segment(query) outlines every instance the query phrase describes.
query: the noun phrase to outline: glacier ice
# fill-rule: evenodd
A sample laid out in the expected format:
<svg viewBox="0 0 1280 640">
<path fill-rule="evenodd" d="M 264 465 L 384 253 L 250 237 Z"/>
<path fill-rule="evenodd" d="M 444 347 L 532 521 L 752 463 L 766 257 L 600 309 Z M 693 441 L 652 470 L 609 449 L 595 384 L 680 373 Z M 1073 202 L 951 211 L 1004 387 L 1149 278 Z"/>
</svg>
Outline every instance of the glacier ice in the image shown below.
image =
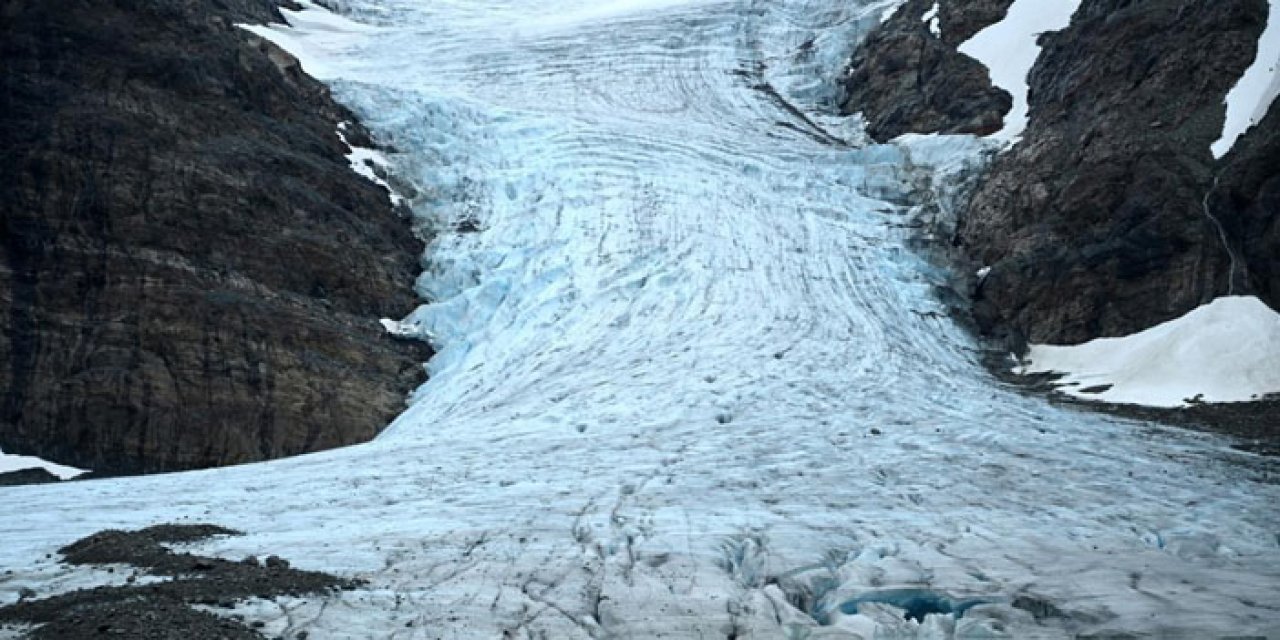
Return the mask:
<svg viewBox="0 0 1280 640">
<path fill-rule="evenodd" d="M 198 552 L 231 557 L 280 553 L 295 565 L 365 578 L 367 587 L 326 598 L 246 604 L 240 611 L 286 637 L 496 638 L 803 637 L 1067 637 L 1086 633 L 1275 635 L 1280 618 L 1270 603 L 1280 579 L 1280 490 L 1263 461 L 1213 437 L 1061 409 L 1003 387 L 986 375 L 972 341 L 942 313 L 932 272 L 904 246 L 920 186 L 979 154 L 985 144 L 966 137 L 921 137 L 870 147 L 855 127 L 823 110 L 832 95 L 812 78 L 821 66 L 832 77 L 849 38 L 877 21 L 890 2 L 722 0 L 602 3 L 586 0 L 348 0 L 341 18 L 311 6 L 286 14 L 294 25 L 256 28 L 302 58 L 396 155 L 387 158 L 393 173 L 415 186 L 418 224 L 436 231 L 418 286 L 432 302 L 389 327 L 430 337 L 440 351 L 406 412 L 372 443 L 261 464 L 186 473 L 0 490 L 11 517 L 0 518 L 0 601 L 29 584 L 49 593 L 43 554 L 95 530 L 185 519 L 213 521 L 249 534 L 201 543 Z M 822 618 L 814 604 L 845 602 L 901 590 L 944 595 L 952 602 L 990 601 L 956 615 L 922 610 L 918 621 L 890 602 L 872 602 Z M 1047 604 L 1039 618 L 1013 605 L 1018 598 Z"/>
</svg>

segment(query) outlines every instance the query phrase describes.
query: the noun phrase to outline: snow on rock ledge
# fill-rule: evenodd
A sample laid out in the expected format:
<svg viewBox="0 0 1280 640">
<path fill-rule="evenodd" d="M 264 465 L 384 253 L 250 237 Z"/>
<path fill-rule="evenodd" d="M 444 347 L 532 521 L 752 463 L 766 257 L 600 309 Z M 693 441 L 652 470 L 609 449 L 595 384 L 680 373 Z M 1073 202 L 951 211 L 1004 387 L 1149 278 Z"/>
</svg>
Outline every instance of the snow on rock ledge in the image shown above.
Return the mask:
<svg viewBox="0 0 1280 640">
<path fill-rule="evenodd" d="M 67 480 L 86 473 L 86 470 L 50 462 L 37 457 L 9 454 L 0 451 L 0 473 L 5 473 L 35 468 L 43 469 L 63 480 Z"/>
<path fill-rule="evenodd" d="M 1032 345 L 1028 356 L 1014 371 L 1020 374 L 1063 372 L 1060 391 L 1079 398 L 1117 403 L 1179 408 L 1193 402 L 1238 402 L 1256 400 L 1269 393 L 1280 393 L 1280 315 L 1254 296 L 1222 297 L 1181 317 L 1129 336 L 1098 339 L 1076 346 Z"/>
<path fill-rule="evenodd" d="M 382 152 L 374 149 L 357 146 L 350 143 L 345 134 L 347 123 L 339 123 L 337 134 L 342 143 L 351 150 L 346 156 L 352 170 L 356 173 L 385 189 L 388 193 L 393 206 L 407 205 L 408 201 L 397 192 L 395 188 L 379 175 L 377 170 L 389 171 L 391 163 Z"/>
<path fill-rule="evenodd" d="M 1058 2 L 1042 2 L 1034 0 L 1017 0 L 1009 9 L 1004 19 L 980 31 L 958 47 L 959 52 L 977 60 L 987 67 L 994 85 L 1009 92 L 1013 98 L 1013 107 L 1005 118 L 1005 126 L 990 137 L 1012 143 L 1017 141 L 1027 126 L 1029 109 L 1027 76 L 1040 54 L 1038 39 L 1041 33 L 1060 30 L 1068 26 L 1080 0 L 1065 0 Z"/>
<path fill-rule="evenodd" d="M 936 1 L 929 10 L 922 17 L 921 21 L 927 23 L 931 34 L 938 38 L 942 38 L 939 15 L 940 9 L 940 4 Z"/>
<path fill-rule="evenodd" d="M 300 0 L 300 10 L 279 9 L 289 24 L 269 24 L 265 25 L 241 24 L 237 26 L 270 41 L 296 57 L 307 74 L 321 81 L 331 81 L 339 75 L 335 65 L 331 64 L 331 56 L 355 53 L 362 42 L 380 33 L 377 28 L 348 19 L 312 2 Z"/>
<path fill-rule="evenodd" d="M 1259 39 L 1255 59 L 1226 97 L 1227 113 L 1222 135 L 1211 147 L 1214 158 L 1220 158 L 1232 148 L 1239 137 L 1263 119 L 1280 90 L 1280 0 L 1270 0 L 1270 8 L 1266 27 Z"/>
<path fill-rule="evenodd" d="M 297 11 L 282 7 L 281 12 L 288 25 L 274 24 L 262 25 L 242 24 L 238 26 L 288 51 L 297 58 L 306 73 L 322 81 L 331 81 L 340 75 L 326 60 L 327 52 L 335 51 L 349 53 L 357 51 L 363 41 L 378 34 L 377 28 L 351 20 L 315 3 L 302 0 Z M 392 164 L 379 150 L 352 145 L 345 136 L 347 123 L 339 123 L 337 135 L 350 151 L 346 157 L 353 171 L 387 190 L 393 207 L 409 203 L 374 168 L 387 172 Z M 307 33 L 309 37 L 300 37 L 301 33 Z"/>
</svg>

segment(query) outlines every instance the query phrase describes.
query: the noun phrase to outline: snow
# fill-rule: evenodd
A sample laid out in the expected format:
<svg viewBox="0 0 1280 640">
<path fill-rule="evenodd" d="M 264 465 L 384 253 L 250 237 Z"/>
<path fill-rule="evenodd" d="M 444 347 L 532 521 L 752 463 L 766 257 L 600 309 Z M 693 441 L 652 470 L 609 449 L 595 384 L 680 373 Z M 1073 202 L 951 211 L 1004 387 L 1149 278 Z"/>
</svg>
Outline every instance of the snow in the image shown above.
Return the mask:
<svg viewBox="0 0 1280 640">
<path fill-rule="evenodd" d="M 237 26 L 271 41 L 292 54 L 301 61 L 303 70 L 309 75 L 321 80 L 327 80 L 337 77 L 340 72 L 336 66 L 323 66 L 330 55 L 341 51 L 353 42 L 352 36 L 371 37 L 380 32 L 378 28 L 350 20 L 327 10 L 308 0 L 298 0 L 296 4 L 302 8 L 296 11 L 282 8 L 281 12 L 287 17 L 290 25 L 254 25 L 242 24 Z M 303 31 L 307 34 L 305 38 L 299 36 Z"/>
<path fill-rule="evenodd" d="M 1017 369 L 1022 374 L 1056 372 L 1069 374 L 1058 382 L 1060 391 L 1085 399 L 1162 407 L 1186 406 L 1192 402 L 1237 402 L 1255 400 L 1269 393 L 1280 393 L 1280 315 L 1254 296 L 1233 296 L 1219 298 L 1181 317 L 1125 337 L 1100 339 L 1074 346 L 1032 345 L 1026 362 Z M 1083 391 L 1103 385 L 1112 385 L 1104 392 Z"/>
<path fill-rule="evenodd" d="M 883 1 L 875 5 L 879 12 L 880 17 L 879 22 L 883 23 L 891 18 L 901 6 L 905 4 L 907 0 L 881 0 Z"/>
<path fill-rule="evenodd" d="M 346 138 L 343 125 L 346 123 L 340 123 L 337 134 L 340 139 L 351 151 L 346 156 L 352 170 L 363 177 L 382 187 L 388 192 L 391 203 L 396 206 L 407 204 L 407 200 L 402 196 L 385 180 L 375 172 L 374 167 L 387 171 L 392 165 L 383 153 L 377 150 L 351 145 Z"/>
<path fill-rule="evenodd" d="M 877 20 L 883 1 L 698 2 L 581 21 L 554 31 L 527 28 L 568 9 L 534 0 L 350 0 L 347 21 L 375 21 L 376 27 L 270 28 L 311 69 L 327 69 L 334 94 L 395 149 L 396 174 L 422 188 L 414 203 L 421 223 L 437 230 L 417 286 L 434 300 L 389 328 L 430 338 L 439 351 L 407 411 L 373 443 L 261 464 L 171 475 L 0 489 L 6 513 L 0 527 L 0 595 L 27 585 L 51 594 L 37 565 L 45 553 L 102 528 L 207 520 L 247 533 L 199 544 L 194 551 L 229 558 L 281 554 L 295 565 L 369 580 L 354 592 L 238 608 L 283 637 L 548 638 L 847 637 L 853 628 L 887 637 L 1276 636 L 1280 617 L 1270 605 L 1280 576 L 1280 486 L 1268 482 L 1264 462 L 1218 438 L 1064 410 L 992 382 L 969 335 L 946 318 L 932 269 L 905 246 L 920 187 L 978 157 L 984 144 L 968 136 L 911 137 L 890 145 L 839 144 L 753 86 L 763 77 L 812 123 L 847 141 L 857 137 L 820 112 L 811 76 L 843 35 Z M 907 619 L 893 603 L 867 600 L 905 589 L 948 602 L 990 601 L 963 614 Z M 1042 598 L 1064 613 L 1041 621 L 1012 605 L 1018 596 Z M 813 40 L 813 58 L 799 58 L 797 46 Z"/>
<path fill-rule="evenodd" d="M 930 32 L 936 37 L 940 38 L 942 35 L 940 27 L 940 17 L 939 19 L 940 4 L 936 1 L 930 9 L 922 17 L 921 21 L 928 23 Z"/>
<path fill-rule="evenodd" d="M 401 338 L 420 339 L 430 342 L 435 340 L 435 336 L 425 329 L 421 327 L 421 323 L 407 322 L 384 318 L 379 321 L 387 333 L 395 337 Z"/>
<path fill-rule="evenodd" d="M 987 27 L 959 46 L 958 51 L 977 60 L 987 67 L 994 85 L 1009 92 L 1013 99 L 1012 109 L 1005 117 L 1004 127 L 989 137 L 1012 144 L 1018 140 L 1027 126 L 1029 113 L 1027 77 L 1040 53 L 1040 48 L 1037 40 L 1040 34 L 1059 30 L 1068 26 L 1071 18 L 1079 4 L 1079 0 L 1015 0 L 1003 20 Z"/>
<path fill-rule="evenodd" d="M 1253 62 L 1226 97 L 1227 114 L 1221 137 L 1210 146 L 1215 158 L 1221 158 L 1233 147 L 1237 139 L 1251 127 L 1263 119 L 1280 90 L 1280 0 L 1269 0 L 1269 12 L 1267 24 L 1257 43 L 1257 52 Z"/>
<path fill-rule="evenodd" d="M 341 74 L 338 68 L 325 62 L 326 56 L 345 51 L 360 39 L 377 37 L 383 31 L 377 27 L 354 21 L 332 12 L 308 0 L 298 0 L 299 10 L 281 8 L 281 13 L 287 17 L 288 25 L 263 25 L 239 24 L 240 28 L 273 42 L 299 59 L 305 72 L 319 80 L 332 80 Z M 353 171 L 387 190 L 393 206 L 407 204 L 407 200 L 374 171 L 374 166 L 387 170 L 393 165 L 381 151 L 350 145 L 345 135 L 346 123 L 339 123 L 337 135 L 350 150 L 346 157 Z M 304 38 L 298 36 L 304 32 L 308 35 Z"/>
<path fill-rule="evenodd" d="M 6 454 L 0 450 L 0 473 L 4 473 L 34 468 L 42 468 L 63 480 L 71 479 L 88 471 L 47 461 L 37 457 L 12 454 Z"/>
</svg>

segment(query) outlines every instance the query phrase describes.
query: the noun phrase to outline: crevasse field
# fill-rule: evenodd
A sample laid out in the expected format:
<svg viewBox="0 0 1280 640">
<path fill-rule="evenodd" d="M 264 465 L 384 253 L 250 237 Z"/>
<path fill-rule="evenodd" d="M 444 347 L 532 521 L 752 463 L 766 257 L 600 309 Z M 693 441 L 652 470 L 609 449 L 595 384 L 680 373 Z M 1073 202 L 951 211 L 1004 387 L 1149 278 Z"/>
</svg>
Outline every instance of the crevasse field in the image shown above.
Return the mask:
<svg viewBox="0 0 1280 640">
<path fill-rule="evenodd" d="M 247 603 L 238 609 L 271 636 L 323 638 L 1052 638 L 1111 633 L 1155 637 L 1280 636 L 1280 488 L 1263 460 L 1234 450 L 1222 439 L 1059 409 L 1003 387 L 986 375 L 972 343 L 931 296 L 933 273 L 905 247 L 909 222 L 946 174 L 977 158 L 984 144 L 970 138 L 917 138 L 894 145 L 867 145 L 855 120 L 826 116 L 832 77 L 856 40 L 894 2 L 631 0 L 349 0 L 340 18 L 312 6 L 288 14 L 293 25 L 253 28 L 294 52 L 398 152 L 387 156 L 399 177 L 422 191 L 413 203 L 423 225 L 436 230 L 418 287 L 432 301 L 391 328 L 430 337 L 441 351 L 405 414 L 371 444 L 263 464 L 171 475 L 2 490 L 0 603 L 14 602 L 23 586 L 42 593 L 121 581 L 126 573 L 61 567 L 44 555 L 92 531 L 173 521 L 211 521 L 248 533 L 198 544 L 198 551 L 234 558 L 279 553 L 299 566 L 366 578 L 368 587 L 332 596 Z"/>
</svg>

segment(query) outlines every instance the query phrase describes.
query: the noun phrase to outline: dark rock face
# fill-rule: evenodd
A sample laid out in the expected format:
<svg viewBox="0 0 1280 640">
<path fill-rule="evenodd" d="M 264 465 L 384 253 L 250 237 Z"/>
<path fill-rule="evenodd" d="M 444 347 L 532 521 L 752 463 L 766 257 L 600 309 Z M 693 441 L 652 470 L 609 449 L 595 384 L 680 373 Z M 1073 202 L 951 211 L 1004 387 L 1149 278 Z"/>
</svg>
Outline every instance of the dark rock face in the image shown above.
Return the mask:
<svg viewBox="0 0 1280 640">
<path fill-rule="evenodd" d="M 1171 319 L 1225 293 L 1256 294 L 1273 307 L 1280 307 L 1280 119 L 1276 108 L 1220 161 L 1211 157 L 1210 146 L 1222 132 L 1225 96 L 1252 60 L 1269 11 L 1265 0 L 1150 0 L 1083 0 L 1069 28 L 1040 36 L 1042 53 L 1029 76 L 1030 121 L 1020 143 L 1000 155 L 978 181 L 959 224 L 954 242 L 964 258 L 992 269 L 976 291 L 972 314 L 983 334 L 1004 339 L 1015 349 L 1025 342 L 1076 343 L 1098 337 L 1128 334 Z M 933 5 L 932 0 L 910 0 L 860 46 L 851 63 L 846 112 L 863 111 L 873 137 L 882 141 L 906 132 L 987 133 L 998 127 L 1009 102 L 995 103 L 982 67 L 954 48 L 1005 14 L 1010 0 L 940 0 L 941 38 L 931 36 L 921 18 Z"/>
<path fill-rule="evenodd" d="M 1218 162 L 1220 181 L 1208 202 L 1211 211 L 1223 224 L 1229 238 L 1236 249 L 1238 262 L 1234 285 L 1257 295 L 1275 309 L 1280 309 L 1280 105 L 1273 103 L 1264 119 L 1238 140 L 1232 150 Z"/>
<path fill-rule="evenodd" d="M 411 289 L 421 248 L 383 190 L 351 172 L 334 128 L 353 118 L 287 54 L 233 25 L 280 20 L 268 0 L 0 0 L 0 208 L 0 445 L 9 453 L 26 453 L 98 471 L 125 473 L 182 469 L 246 462 L 369 440 L 402 408 L 404 393 L 418 382 L 427 347 L 386 337 L 376 319 L 398 317 L 416 305 Z M 354 124 L 347 139 L 367 145 L 367 134 Z"/>
<path fill-rule="evenodd" d="M 956 47 L 984 27 L 1002 19 L 1013 0 L 988 0 L 941 3 L 938 15 L 942 36 L 938 37 L 930 32 L 929 24 L 921 19 L 933 7 L 933 0 L 909 0 L 859 46 L 852 59 L 844 85 L 843 111 L 850 114 L 861 112 L 867 123 L 868 134 L 875 140 L 883 142 L 905 133 L 967 133 L 986 135 L 999 130 L 1012 104 L 1012 97 L 1003 90 L 993 86 L 984 65 L 957 52 Z"/>
<path fill-rule="evenodd" d="M 998 158 L 976 190 L 960 226 L 958 240 L 965 252 L 992 270 L 979 289 L 975 314 L 983 330 L 1041 343 L 1077 343 L 1101 336 L 1124 335 L 1176 317 L 1228 291 L 1274 291 L 1264 283 L 1280 255 L 1275 252 L 1276 141 L 1261 128 L 1252 134 L 1268 139 L 1236 154 L 1242 161 L 1215 162 L 1208 147 L 1220 135 L 1224 118 L 1223 98 L 1251 62 L 1268 13 L 1264 0 L 1166 0 L 1135 3 L 1124 0 L 1084 0 L 1068 29 L 1041 37 L 1042 53 L 1030 75 L 1030 122 L 1022 142 Z M 1216 224 L 1204 211 L 1206 196 L 1215 216 L 1227 222 L 1227 241 L 1240 256 L 1234 286 L 1229 283 L 1231 261 Z"/>
<path fill-rule="evenodd" d="M 1014 0 L 989 0 L 943 1 L 939 0 L 939 15 L 943 41 L 952 48 L 956 48 L 985 28 L 1003 19 Z"/>
<path fill-rule="evenodd" d="M 60 481 L 59 478 L 43 468 L 28 468 L 4 473 L 0 473 L 0 486 L 16 486 L 23 485 L 56 483 Z"/>
</svg>

